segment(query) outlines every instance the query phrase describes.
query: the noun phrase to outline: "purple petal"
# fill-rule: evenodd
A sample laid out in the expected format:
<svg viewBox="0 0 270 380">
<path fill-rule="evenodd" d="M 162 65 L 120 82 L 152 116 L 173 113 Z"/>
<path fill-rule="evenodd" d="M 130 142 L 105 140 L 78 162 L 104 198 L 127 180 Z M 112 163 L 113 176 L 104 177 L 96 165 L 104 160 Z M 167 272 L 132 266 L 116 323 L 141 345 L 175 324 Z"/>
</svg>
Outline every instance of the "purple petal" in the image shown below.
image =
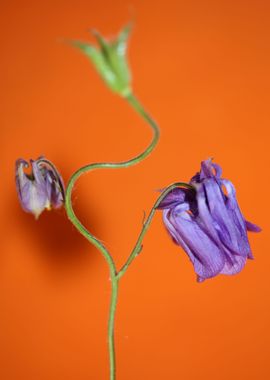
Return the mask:
<svg viewBox="0 0 270 380">
<path fill-rule="evenodd" d="M 225 246 L 232 251 L 238 254 L 246 255 L 246 253 L 239 250 L 239 241 L 240 243 L 242 238 L 237 228 L 235 228 L 235 223 L 225 204 L 224 196 L 220 187 L 218 183 L 213 179 L 204 179 L 203 184 L 206 194 L 209 210 L 213 219 L 215 223 L 215 229 L 216 229 L 220 239 Z"/>
<path fill-rule="evenodd" d="M 24 168 L 29 166 L 25 160 L 19 159 L 16 163 L 16 185 L 19 198 L 22 207 L 26 212 L 30 212 L 34 214 L 36 218 L 37 218 L 46 206 L 48 201 L 47 199 L 46 190 L 37 186 L 36 182 L 29 177 L 29 176 L 24 173 Z"/>
<path fill-rule="evenodd" d="M 64 182 L 61 176 L 53 164 L 48 160 L 43 157 L 41 157 L 38 161 L 38 165 L 44 172 L 44 174 L 43 174 L 46 185 L 48 197 L 50 200 L 51 206 L 54 208 L 59 208 L 63 205 L 65 196 Z"/>
<path fill-rule="evenodd" d="M 240 253 L 238 254 L 242 255 L 242 253 L 250 258 L 253 258 L 252 254 L 247 235 L 246 223 L 242 214 L 239 207 L 236 197 L 236 193 L 234 187 L 230 181 L 226 180 L 222 180 L 222 183 L 225 187 L 228 192 L 226 205 L 229 213 L 235 225 L 235 230 L 239 232 L 238 244 Z"/>
<path fill-rule="evenodd" d="M 29 180 L 24 172 L 24 168 L 26 167 L 26 169 L 29 165 L 26 161 L 22 159 L 18 159 L 15 164 L 15 176 L 17 193 L 18 193 L 21 203 L 22 201 L 22 187 L 28 183 L 29 183 Z"/>
<path fill-rule="evenodd" d="M 29 181 L 29 183 L 25 184 L 22 189 L 22 200 L 21 204 L 25 211 L 33 213 L 35 216 L 37 218 L 45 208 L 49 206 L 49 203 L 46 192 L 44 192 L 44 190 L 39 188 L 33 181 Z"/>
<path fill-rule="evenodd" d="M 263 230 L 260 227 L 255 224 L 252 223 L 246 220 L 245 219 L 245 224 L 248 231 L 255 232 L 260 232 Z"/>
<path fill-rule="evenodd" d="M 215 243 L 224 254 L 228 257 L 228 251 L 220 239 L 220 235 L 219 232 L 220 228 L 216 221 L 213 218 L 210 212 L 208 205 L 208 199 L 207 201 L 205 190 L 203 185 L 198 185 L 197 190 L 198 213 L 197 222 L 201 227 Z M 231 255 L 229 255 L 229 260 Z"/>
<path fill-rule="evenodd" d="M 175 188 L 167 194 L 163 200 L 160 203 L 158 207 L 158 209 L 164 209 L 171 208 L 175 206 L 184 202 L 186 197 L 186 195 L 189 190 L 184 188 Z"/>
<path fill-rule="evenodd" d="M 221 168 L 218 164 L 214 163 L 213 163 L 211 158 L 208 159 L 201 162 L 200 181 L 201 181 L 207 178 L 212 178 L 217 177 L 218 179 L 221 178 L 222 173 L 222 169 Z"/>
<path fill-rule="evenodd" d="M 212 158 L 205 160 L 201 162 L 200 180 L 201 181 L 207 178 L 210 178 L 214 177 L 213 165 L 212 164 Z"/>
<path fill-rule="evenodd" d="M 222 172 L 222 168 L 217 164 L 212 162 L 212 167 L 213 167 L 215 171 L 215 175 L 217 178 L 221 178 Z"/>
<path fill-rule="evenodd" d="M 177 207 L 172 210 L 165 210 L 163 214 L 164 218 L 164 222 L 169 232 L 178 243 L 185 250 L 193 264 L 196 274 L 202 279 L 210 278 L 218 274 L 222 269 L 225 263 L 225 257 L 221 251 L 213 241 L 200 227 L 192 216 L 182 207 L 180 208 Z M 188 209 L 188 205 L 186 205 L 186 209 Z"/>
<path fill-rule="evenodd" d="M 38 161 L 30 160 L 32 166 L 33 176 L 34 176 L 34 180 L 42 190 L 46 191 L 46 186 L 44 178 L 43 172 L 40 168 L 38 164 Z"/>
<path fill-rule="evenodd" d="M 229 275 L 233 275 L 238 273 L 242 270 L 246 263 L 246 258 L 244 257 L 239 256 L 235 255 L 234 258 L 234 262 L 232 263 L 228 261 L 226 261 L 224 266 L 221 272 L 221 274 Z"/>
<path fill-rule="evenodd" d="M 47 190 L 48 197 L 53 208 L 59 208 L 63 205 L 64 199 L 63 193 L 58 181 L 54 174 L 51 170 L 48 170 L 45 176 L 45 178 Z"/>
</svg>

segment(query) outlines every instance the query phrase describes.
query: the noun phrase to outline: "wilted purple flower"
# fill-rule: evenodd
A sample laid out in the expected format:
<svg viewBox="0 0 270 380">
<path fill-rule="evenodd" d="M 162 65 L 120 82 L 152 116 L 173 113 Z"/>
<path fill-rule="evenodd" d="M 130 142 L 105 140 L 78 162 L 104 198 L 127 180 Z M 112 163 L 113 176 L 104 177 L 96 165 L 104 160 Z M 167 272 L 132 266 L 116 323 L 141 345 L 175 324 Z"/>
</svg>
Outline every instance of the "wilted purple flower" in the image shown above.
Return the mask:
<svg viewBox="0 0 270 380">
<path fill-rule="evenodd" d="M 188 255 L 194 266 L 194 269 L 198 277 L 198 281 L 202 281 L 220 274 L 232 275 L 241 271 L 245 264 L 247 259 L 253 259 L 247 235 L 247 231 L 259 232 L 259 227 L 245 220 L 239 208 L 237 201 L 234 187 L 231 182 L 225 179 L 221 178 L 221 169 L 219 165 L 213 163 L 211 159 L 201 162 L 201 171 L 194 176 L 190 182 L 191 188 L 177 188 L 171 191 L 164 199 L 158 207 L 163 210 L 163 219 L 166 227 L 176 244 L 180 245 Z"/>
<path fill-rule="evenodd" d="M 32 169 L 31 173 L 25 173 L 25 168 L 29 167 L 28 162 L 23 159 L 18 159 L 16 162 L 16 185 L 17 191 L 22 208 L 27 212 L 33 213 L 37 219 L 44 209 L 59 208 L 63 205 L 65 196 L 64 186 L 62 178 L 52 163 L 43 157 L 40 157 L 36 160 L 30 160 L 30 162 Z"/>
</svg>

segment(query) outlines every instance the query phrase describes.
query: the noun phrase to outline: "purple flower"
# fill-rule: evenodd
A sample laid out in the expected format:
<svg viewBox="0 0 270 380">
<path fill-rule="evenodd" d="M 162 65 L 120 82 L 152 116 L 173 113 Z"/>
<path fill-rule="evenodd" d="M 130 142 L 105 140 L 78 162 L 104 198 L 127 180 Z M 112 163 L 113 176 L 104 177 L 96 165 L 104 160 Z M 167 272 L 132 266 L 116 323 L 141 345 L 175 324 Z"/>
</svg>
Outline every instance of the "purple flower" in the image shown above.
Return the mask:
<svg viewBox="0 0 270 380">
<path fill-rule="evenodd" d="M 18 159 L 16 162 L 16 185 L 17 191 L 22 208 L 27 212 L 33 213 L 37 219 L 44 209 L 50 210 L 52 208 L 60 208 L 64 202 L 65 194 L 63 181 L 60 175 L 52 163 L 43 157 L 40 157 L 36 160 L 30 160 L 31 168 L 31 173 L 26 173 L 24 169 L 29 167 L 28 162 L 22 159 Z"/>
<path fill-rule="evenodd" d="M 231 275 L 240 272 L 243 268 L 247 259 L 253 259 L 247 235 L 247 231 L 259 232 L 261 229 L 257 226 L 245 220 L 239 208 L 234 187 L 231 182 L 225 179 L 221 178 L 221 168 L 210 159 L 201 162 L 201 170 L 190 181 L 191 188 L 177 188 L 171 191 L 163 200 L 159 206 L 163 211 L 163 219 L 166 227 L 176 244 L 180 245 L 188 255 L 200 282 L 204 280 L 215 276 L 219 274 L 224 274 Z"/>
</svg>

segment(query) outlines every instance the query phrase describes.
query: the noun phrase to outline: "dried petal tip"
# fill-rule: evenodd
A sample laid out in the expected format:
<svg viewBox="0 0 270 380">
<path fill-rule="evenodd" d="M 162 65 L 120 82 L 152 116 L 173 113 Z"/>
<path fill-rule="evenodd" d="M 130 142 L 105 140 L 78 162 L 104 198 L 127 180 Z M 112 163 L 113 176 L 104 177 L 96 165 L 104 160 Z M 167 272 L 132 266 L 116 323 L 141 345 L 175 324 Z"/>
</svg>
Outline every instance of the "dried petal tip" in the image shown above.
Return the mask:
<svg viewBox="0 0 270 380">
<path fill-rule="evenodd" d="M 224 274 L 231 275 L 240 272 L 243 268 L 247 259 L 253 259 L 247 235 L 247 231 L 259 232 L 260 228 L 250 222 L 246 221 L 239 208 L 234 187 L 232 183 L 225 179 L 221 178 L 222 171 L 219 165 L 213 163 L 211 158 L 202 162 L 200 172 L 193 177 L 190 182 L 194 189 L 178 189 L 168 194 L 163 201 L 162 207 L 163 211 L 163 217 L 165 225 L 174 242 L 182 247 L 189 257 L 193 265 L 199 282 L 215 276 L 219 274 Z"/>
<path fill-rule="evenodd" d="M 63 181 L 57 170 L 52 163 L 43 157 L 40 157 L 36 160 L 30 160 L 31 168 L 31 172 L 26 174 L 25 169 L 29 167 L 28 162 L 22 159 L 18 159 L 16 162 L 16 186 L 19 200 L 24 211 L 34 214 L 36 219 L 37 219 L 44 209 L 50 210 L 52 208 L 59 208 L 63 205 L 65 197 L 65 193 Z"/>
</svg>

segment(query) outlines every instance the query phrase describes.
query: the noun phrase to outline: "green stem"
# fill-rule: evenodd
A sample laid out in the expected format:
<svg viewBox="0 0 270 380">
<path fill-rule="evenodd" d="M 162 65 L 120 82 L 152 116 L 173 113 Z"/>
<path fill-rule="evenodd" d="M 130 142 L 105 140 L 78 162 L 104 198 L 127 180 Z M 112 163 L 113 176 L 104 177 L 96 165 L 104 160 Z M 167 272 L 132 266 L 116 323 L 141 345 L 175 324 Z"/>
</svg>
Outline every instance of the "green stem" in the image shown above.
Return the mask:
<svg viewBox="0 0 270 380">
<path fill-rule="evenodd" d="M 141 153 L 133 158 L 129 160 L 124 161 L 120 162 L 111 162 L 95 163 L 86 165 L 77 170 L 72 176 L 67 186 L 66 193 L 68 198 L 77 179 L 84 173 L 95 169 L 110 168 L 114 169 L 128 167 L 136 164 L 140 162 L 146 158 L 153 150 L 157 144 L 159 137 L 159 129 L 156 123 L 144 109 L 137 99 L 131 94 L 126 97 L 126 99 L 129 103 L 144 119 L 151 127 L 153 129 L 154 135 L 152 140 L 148 147 Z"/>
<path fill-rule="evenodd" d="M 125 273 L 132 262 L 141 251 L 142 249 L 142 241 L 151 223 L 155 213 L 159 205 L 169 192 L 176 188 L 181 187 L 192 189 L 193 187 L 190 185 L 185 183 L 179 182 L 180 183 L 175 183 L 167 187 L 161 194 L 156 201 L 151 210 L 146 220 L 143 224 L 143 226 L 139 236 L 135 245 L 125 264 L 123 266 L 118 272 L 117 274 L 117 278 L 120 279 Z"/>
<path fill-rule="evenodd" d="M 100 251 L 107 263 L 109 268 L 112 285 L 111 301 L 109 313 L 108 332 L 108 341 L 110 361 L 110 380 L 115 380 L 115 359 L 114 336 L 114 324 L 118 290 L 118 281 L 116 267 L 112 257 L 110 253 L 103 243 L 90 233 L 77 217 L 73 209 L 72 202 L 72 192 L 74 185 L 82 174 L 98 168 L 117 168 L 128 167 L 137 164 L 148 156 L 154 150 L 159 138 L 159 129 L 157 125 L 135 97 L 131 93 L 125 97 L 128 102 L 143 118 L 151 127 L 154 133 L 153 139 L 147 148 L 143 152 L 127 161 L 107 163 L 96 163 L 87 165 L 77 170 L 71 177 L 67 185 L 65 199 L 66 214 L 71 222 L 84 237 L 90 242 Z"/>
<path fill-rule="evenodd" d="M 118 294 L 118 279 L 115 275 L 111 280 L 112 284 L 111 298 L 109 315 L 108 328 L 108 343 L 110 362 L 110 380 L 115 380 L 116 378 L 116 371 L 115 350 L 115 344 L 114 333 L 115 315 L 117 302 Z"/>
<path fill-rule="evenodd" d="M 71 196 L 73 187 L 78 177 L 72 176 L 71 180 L 70 180 L 66 190 L 65 206 L 67 215 L 70 221 L 84 237 L 98 249 L 99 249 L 106 261 L 109 267 L 110 273 L 111 278 L 116 275 L 116 267 L 112 257 L 106 247 L 94 236 L 93 236 L 79 220 L 75 214 L 72 204 Z"/>
</svg>

